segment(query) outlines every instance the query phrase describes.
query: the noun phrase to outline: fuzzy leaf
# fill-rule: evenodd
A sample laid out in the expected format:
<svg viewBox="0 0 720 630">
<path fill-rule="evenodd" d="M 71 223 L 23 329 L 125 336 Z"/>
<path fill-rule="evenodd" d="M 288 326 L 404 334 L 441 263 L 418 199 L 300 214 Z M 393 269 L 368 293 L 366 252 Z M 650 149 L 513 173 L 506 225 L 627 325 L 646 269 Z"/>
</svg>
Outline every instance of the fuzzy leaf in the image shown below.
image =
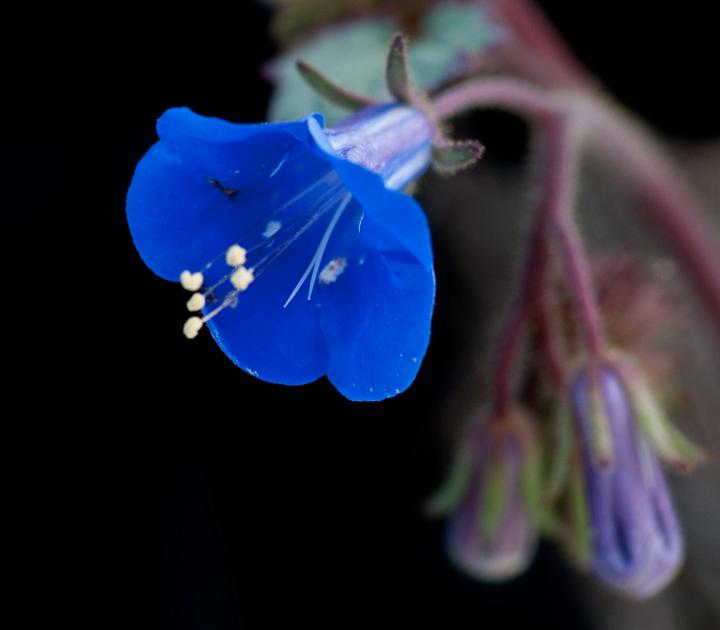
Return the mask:
<svg viewBox="0 0 720 630">
<path fill-rule="evenodd" d="M 426 505 L 426 512 L 431 516 L 442 516 L 451 513 L 460 503 L 464 499 L 470 485 L 474 464 L 475 466 L 473 451 L 467 444 L 463 443 L 458 448 L 453 459 L 449 473 L 442 485 Z"/>
<path fill-rule="evenodd" d="M 373 104 L 373 101 L 340 86 L 336 84 L 321 72 L 312 66 L 301 60 L 296 63 L 298 71 L 308 84 L 321 96 L 338 106 L 353 111 Z"/>
<path fill-rule="evenodd" d="M 470 140 L 468 141 L 449 141 L 443 145 L 435 147 L 433 151 L 433 166 L 439 172 L 445 174 L 451 174 L 468 167 L 472 165 L 480 159 L 484 153 L 484 149 L 483 145 L 475 141 Z"/>
<path fill-rule="evenodd" d="M 405 103 L 410 102 L 412 90 L 408 66 L 407 44 L 403 35 L 399 33 L 394 36 L 391 43 L 387 59 L 386 74 L 386 78 L 388 89 L 391 94 L 397 101 Z"/>
<path fill-rule="evenodd" d="M 563 402 L 558 405 L 555 415 L 552 429 L 554 434 L 552 438 L 554 443 L 551 448 L 551 460 L 544 491 L 543 502 L 549 505 L 553 503 L 565 489 L 568 482 L 572 449 L 572 433 L 571 410 L 567 403 Z"/>
<path fill-rule="evenodd" d="M 390 19 L 375 17 L 329 27 L 309 39 L 302 45 L 280 56 L 270 64 L 269 71 L 276 85 L 269 111 L 269 120 L 297 119 L 316 111 L 323 113 L 329 126 L 346 116 L 346 110 L 329 103 L 306 84 L 296 71 L 296 60 L 302 59 L 338 81 L 343 86 L 370 99 L 389 100 L 384 73 L 387 56 L 387 47 L 392 35 L 400 29 L 400 24 Z M 420 89 L 429 89 L 458 74 L 465 53 L 483 51 L 497 40 L 500 32 L 477 4 L 460 5 L 455 3 L 442 3 L 427 13 L 420 33 L 413 39 L 409 53 L 410 72 Z"/>
</svg>

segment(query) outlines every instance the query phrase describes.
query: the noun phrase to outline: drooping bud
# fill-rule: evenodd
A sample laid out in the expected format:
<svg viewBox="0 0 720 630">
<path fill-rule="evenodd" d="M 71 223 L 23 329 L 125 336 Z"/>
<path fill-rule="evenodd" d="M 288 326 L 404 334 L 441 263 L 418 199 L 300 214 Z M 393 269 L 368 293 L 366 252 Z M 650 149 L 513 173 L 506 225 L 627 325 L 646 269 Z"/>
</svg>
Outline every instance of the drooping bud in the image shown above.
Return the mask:
<svg viewBox="0 0 720 630">
<path fill-rule="evenodd" d="M 659 592 L 674 577 L 683 561 L 683 539 L 663 473 L 655 456 L 643 434 L 636 430 L 634 414 L 627 387 L 616 370 L 605 364 L 580 370 L 572 385 L 573 410 L 579 431 L 580 451 L 584 461 L 585 489 L 591 541 L 591 569 L 598 577 L 611 586 L 635 598 L 647 598 Z M 613 458 L 611 466 L 600 466 L 597 460 L 594 432 L 597 426 L 592 419 L 592 397 L 597 393 L 601 398 L 612 442 Z"/>
<path fill-rule="evenodd" d="M 445 484 L 429 504 L 429 511 L 433 514 L 450 515 L 447 538 L 448 556 L 459 569 L 475 578 L 488 581 L 500 581 L 513 578 L 524 571 L 532 559 L 537 542 L 538 531 L 536 514 L 539 497 L 539 470 L 536 438 L 531 422 L 521 410 L 514 410 L 507 418 L 482 422 L 477 416 L 468 427 L 458 448 L 452 470 Z"/>
</svg>

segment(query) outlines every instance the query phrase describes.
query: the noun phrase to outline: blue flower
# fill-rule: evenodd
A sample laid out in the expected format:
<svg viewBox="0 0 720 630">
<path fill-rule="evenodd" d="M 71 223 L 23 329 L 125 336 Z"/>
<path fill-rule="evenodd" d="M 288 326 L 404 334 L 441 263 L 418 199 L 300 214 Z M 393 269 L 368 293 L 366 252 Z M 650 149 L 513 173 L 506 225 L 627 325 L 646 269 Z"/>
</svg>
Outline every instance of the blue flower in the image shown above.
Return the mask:
<svg viewBox="0 0 720 630">
<path fill-rule="evenodd" d="M 432 126 L 424 115 L 410 107 L 395 104 L 369 107 L 332 129 L 323 129 L 322 117 L 316 114 L 299 121 L 269 124 L 235 124 L 198 115 L 186 109 L 170 109 L 157 121 L 159 140 L 140 161 L 128 192 L 127 215 L 135 245 L 147 265 L 158 275 L 196 292 L 187 303 L 190 311 L 203 311 L 186 322 L 184 333 L 192 339 L 205 324 L 221 348 L 241 369 L 263 380 L 290 385 L 309 383 L 325 374 L 340 392 L 352 400 L 380 400 L 400 393 L 412 384 L 428 345 L 435 287 L 429 229 L 421 207 L 401 190 L 424 172 L 432 158 Z"/>
<path fill-rule="evenodd" d="M 609 585 L 637 598 L 651 597 L 667 585 L 676 574 L 683 562 L 684 548 L 682 533 L 658 458 L 641 432 L 636 430 L 634 409 L 625 386 L 614 369 L 604 366 L 583 370 L 576 376 L 572 390 L 575 416 L 578 421 L 584 462 L 588 506 L 591 526 L 592 567 L 595 574 Z M 593 455 L 594 424 L 591 420 L 593 397 L 597 397 L 609 429 L 613 455 L 610 464 L 601 465 Z"/>
</svg>

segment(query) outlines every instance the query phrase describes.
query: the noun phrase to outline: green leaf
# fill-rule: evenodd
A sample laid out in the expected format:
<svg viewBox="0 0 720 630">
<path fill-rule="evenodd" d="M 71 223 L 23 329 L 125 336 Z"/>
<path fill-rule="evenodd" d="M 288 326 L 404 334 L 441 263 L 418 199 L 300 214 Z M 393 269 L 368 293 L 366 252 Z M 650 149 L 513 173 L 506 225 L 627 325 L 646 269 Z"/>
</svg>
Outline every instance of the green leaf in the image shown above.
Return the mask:
<svg viewBox="0 0 720 630">
<path fill-rule="evenodd" d="M 328 101 L 337 105 L 340 107 L 354 111 L 371 105 L 373 102 L 336 84 L 328 77 L 312 66 L 302 61 L 297 61 L 297 69 L 308 85 L 312 88 L 322 97 Z"/>
<path fill-rule="evenodd" d="M 425 16 L 421 37 L 410 41 L 410 64 L 411 74 L 416 84 L 427 90 L 437 85 L 454 73 L 464 53 L 477 54 L 487 49 L 500 39 L 500 29 L 492 23 L 487 13 L 478 3 L 460 4 L 450 2 L 437 5 Z"/>
<path fill-rule="evenodd" d="M 397 101 L 407 103 L 411 100 L 412 89 L 408 66 L 407 44 L 403 35 L 399 32 L 393 38 L 388 55 L 386 70 L 386 78 L 389 91 Z"/>
<path fill-rule="evenodd" d="M 479 142 L 469 140 L 465 141 L 448 141 L 443 145 L 434 147 L 433 152 L 433 165 L 436 171 L 445 174 L 453 174 L 472 165 L 480 159 L 484 152 L 484 148 Z"/>
<path fill-rule="evenodd" d="M 270 71 L 277 84 L 269 109 L 269 120 L 284 120 L 301 118 L 311 112 L 324 113 L 328 125 L 332 125 L 347 115 L 346 111 L 329 103 L 306 84 L 297 71 L 295 63 L 301 58 L 344 87 L 370 99 L 389 101 L 390 97 L 385 84 L 385 71 L 388 46 L 393 34 L 400 29 L 400 25 L 390 19 L 376 17 L 357 20 L 351 23 L 329 27 L 311 38 L 303 45 L 284 54 L 270 64 Z M 434 7 L 425 17 L 422 34 L 410 41 L 409 51 L 410 73 L 416 85 L 421 89 L 430 89 L 453 74 L 463 52 L 480 52 L 497 40 L 500 31 L 489 20 L 485 12 L 476 3 L 465 5 L 446 3 Z"/>
<path fill-rule="evenodd" d="M 287 120 L 300 118 L 312 112 L 324 113 L 328 126 L 347 116 L 347 110 L 330 103 L 309 87 L 296 69 L 296 61 L 304 60 L 344 87 L 368 98 L 387 101 L 389 97 L 385 84 L 384 71 L 388 42 L 398 27 L 386 19 L 372 19 L 332 28 L 311 39 L 308 43 L 278 58 L 271 66 L 271 72 L 277 79 L 277 85 L 269 108 L 269 120 Z"/>
<path fill-rule="evenodd" d="M 463 442 L 458 447 L 452 462 L 451 468 L 445 481 L 436 493 L 428 502 L 426 509 L 427 514 L 431 516 L 441 516 L 450 514 L 463 500 L 470 486 L 472 474 L 475 464 L 475 459 L 472 448 L 468 444 Z"/>
</svg>

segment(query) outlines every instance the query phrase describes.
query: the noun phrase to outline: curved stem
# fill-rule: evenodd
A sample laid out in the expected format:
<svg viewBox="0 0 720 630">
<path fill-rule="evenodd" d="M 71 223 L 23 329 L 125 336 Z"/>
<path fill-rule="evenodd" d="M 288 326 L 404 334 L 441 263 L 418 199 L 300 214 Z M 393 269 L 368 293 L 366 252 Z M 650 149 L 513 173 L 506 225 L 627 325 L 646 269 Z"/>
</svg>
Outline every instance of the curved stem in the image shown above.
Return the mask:
<svg viewBox="0 0 720 630">
<path fill-rule="evenodd" d="M 501 108 L 543 125 L 555 116 L 565 114 L 581 121 L 588 134 L 588 145 L 602 154 L 603 158 L 627 179 L 645 202 L 644 208 L 650 221 L 658 227 L 687 270 L 706 303 L 716 323 L 720 327 L 720 247 L 716 233 L 705 219 L 701 205 L 688 188 L 664 150 L 641 125 L 607 99 L 597 94 L 579 90 L 550 92 L 517 79 L 483 79 L 470 81 L 448 90 L 436 99 L 435 106 L 439 117 L 451 117 L 473 108 Z"/>
<path fill-rule="evenodd" d="M 497 350 L 497 362 L 492 384 L 492 417 L 499 419 L 506 417 L 512 402 L 512 386 L 514 371 L 531 314 L 532 306 L 535 301 L 540 286 L 539 278 L 545 265 L 543 258 L 546 253 L 543 248 L 545 219 L 542 212 L 539 212 L 531 235 L 518 297 L 512 306 L 508 319 L 503 325 Z"/>
<path fill-rule="evenodd" d="M 552 258 L 548 252 L 545 257 L 545 266 L 539 279 L 542 288 L 536 304 L 539 331 L 538 331 L 539 345 L 550 379 L 559 390 L 566 385 L 567 374 L 565 367 L 565 359 L 568 353 L 564 343 L 566 335 L 562 329 L 562 311 L 558 297 L 558 287 L 554 286 L 554 277 L 555 271 Z M 546 241 L 545 248 L 549 245 Z"/>
<path fill-rule="evenodd" d="M 557 85 L 579 85 L 591 83 L 590 75 L 577 59 L 557 31 L 544 14 L 535 4 L 526 0 L 495 0 L 494 7 L 503 18 L 503 23 L 509 25 L 515 36 L 508 48 L 516 51 L 518 43 L 524 45 L 522 52 L 531 53 L 524 56 L 531 60 L 536 60 L 534 66 L 541 70 L 544 65 L 543 76 L 551 78 L 551 83 Z"/>
<path fill-rule="evenodd" d="M 500 79 L 481 79 L 468 81 L 449 89 L 435 98 L 432 104 L 438 118 L 447 118 L 455 116 L 472 109 L 485 108 L 499 108 L 536 121 L 542 121 L 558 114 L 560 106 L 549 92 L 530 83 L 516 79 L 498 78 Z"/>
<path fill-rule="evenodd" d="M 547 126 L 546 154 L 547 172 L 544 180 L 548 197 L 547 216 L 549 233 L 557 243 L 563 260 L 563 266 L 581 324 L 585 340 L 586 348 L 592 355 L 599 356 L 604 350 L 606 345 L 603 324 L 594 289 L 589 263 L 573 212 L 576 193 L 577 169 L 579 158 L 579 143 L 573 123 L 569 116 L 561 115 Z"/>
<path fill-rule="evenodd" d="M 639 196 L 647 217 L 661 230 L 665 238 L 687 270 L 706 303 L 717 325 L 720 325 L 720 240 L 715 226 L 707 220 L 702 205 L 688 187 L 680 174 L 680 168 L 672 163 L 665 150 L 642 125 L 609 101 L 578 93 L 567 95 L 568 101 L 576 112 L 587 119 L 592 142 L 589 146 L 600 153 L 604 161 L 609 163 L 624 177 Z"/>
<path fill-rule="evenodd" d="M 575 194 L 577 155 L 577 142 L 571 122 L 567 116 L 560 115 L 553 119 L 548 119 L 542 128 L 543 150 L 542 197 L 532 233 L 519 296 L 501 335 L 497 365 L 493 385 L 493 415 L 499 418 L 505 415 L 512 400 L 512 376 L 528 321 L 536 308 L 546 281 L 547 255 L 545 248 L 546 231 L 557 241 L 567 276 L 567 282 L 573 296 L 588 352 L 596 357 L 605 350 L 604 330 L 592 283 L 588 261 L 574 220 L 573 209 Z"/>
</svg>

